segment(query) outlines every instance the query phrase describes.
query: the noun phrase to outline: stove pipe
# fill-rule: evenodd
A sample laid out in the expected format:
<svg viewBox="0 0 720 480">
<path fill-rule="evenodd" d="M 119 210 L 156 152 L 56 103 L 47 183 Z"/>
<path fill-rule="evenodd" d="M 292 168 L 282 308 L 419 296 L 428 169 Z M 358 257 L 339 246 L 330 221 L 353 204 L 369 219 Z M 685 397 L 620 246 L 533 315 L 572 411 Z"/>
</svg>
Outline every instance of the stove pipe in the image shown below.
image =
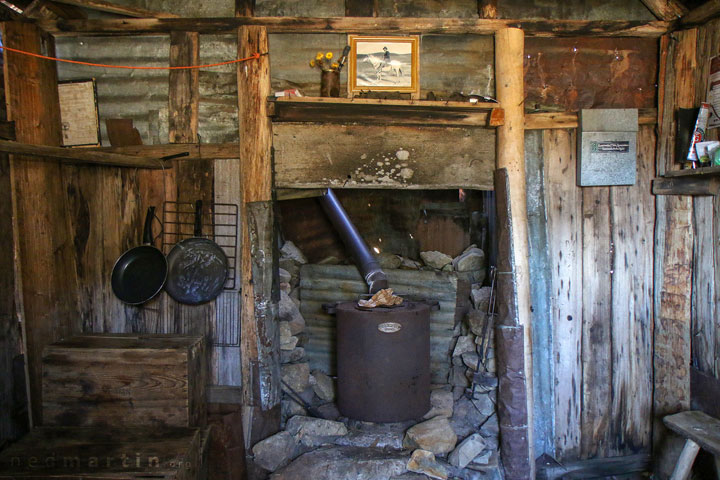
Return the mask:
<svg viewBox="0 0 720 480">
<path fill-rule="evenodd" d="M 369 293 L 373 294 L 382 289 L 388 288 L 388 281 L 378 262 L 361 236 L 332 190 L 328 188 L 319 198 L 322 206 L 346 247 L 353 257 L 359 270 L 369 287 Z"/>
</svg>

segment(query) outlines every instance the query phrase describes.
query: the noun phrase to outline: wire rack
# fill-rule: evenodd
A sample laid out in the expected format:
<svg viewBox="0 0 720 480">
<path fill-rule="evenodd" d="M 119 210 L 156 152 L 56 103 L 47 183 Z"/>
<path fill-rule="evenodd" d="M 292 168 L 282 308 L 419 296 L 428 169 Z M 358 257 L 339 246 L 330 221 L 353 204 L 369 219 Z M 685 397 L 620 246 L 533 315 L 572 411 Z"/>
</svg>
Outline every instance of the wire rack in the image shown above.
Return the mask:
<svg viewBox="0 0 720 480">
<path fill-rule="evenodd" d="M 239 285 L 237 270 L 239 207 L 235 204 L 214 203 L 203 205 L 202 220 L 202 236 L 216 242 L 224 251 L 228 260 L 228 276 L 222 293 L 217 297 L 212 318 L 208 318 L 207 324 L 201 327 L 204 331 L 198 332 L 195 314 L 189 309 L 179 309 L 172 317 L 165 320 L 174 324 L 164 326 L 169 331 L 175 331 L 180 333 L 195 334 L 201 333 L 207 335 L 212 345 L 218 347 L 239 347 L 240 339 L 237 286 Z M 175 244 L 194 235 L 195 204 L 188 202 L 165 202 L 163 208 L 162 250 L 167 255 Z"/>
<path fill-rule="evenodd" d="M 236 204 L 219 203 L 203 204 L 202 219 L 202 236 L 212 240 L 224 250 L 228 260 L 228 276 L 224 288 L 226 290 L 235 290 L 237 281 L 237 262 L 238 208 Z M 163 223 L 162 250 L 167 255 L 174 245 L 185 239 L 194 237 L 195 204 L 190 202 L 165 202 L 163 208 Z"/>
</svg>

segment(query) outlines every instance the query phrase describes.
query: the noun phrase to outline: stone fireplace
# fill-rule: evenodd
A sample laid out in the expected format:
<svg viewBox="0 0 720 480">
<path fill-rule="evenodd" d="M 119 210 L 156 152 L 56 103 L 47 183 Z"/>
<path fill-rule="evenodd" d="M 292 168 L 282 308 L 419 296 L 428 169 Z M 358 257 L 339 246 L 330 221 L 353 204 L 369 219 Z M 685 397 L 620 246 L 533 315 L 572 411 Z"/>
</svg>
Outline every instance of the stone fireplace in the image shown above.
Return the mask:
<svg viewBox="0 0 720 480">
<path fill-rule="evenodd" d="M 493 333 L 490 300 L 490 266 L 494 255 L 493 238 L 494 201 L 492 192 L 453 190 L 341 190 L 336 193 L 368 245 L 374 251 L 395 293 L 438 302 L 439 308 L 430 315 L 431 409 L 421 419 L 395 424 L 374 424 L 341 417 L 335 403 L 336 348 L 335 318 L 327 313 L 322 305 L 357 300 L 359 295 L 367 293 L 367 286 L 314 197 L 278 201 L 279 224 L 282 237 L 280 256 L 281 297 L 280 307 L 283 398 L 282 411 L 284 431 L 260 443 L 253 451 L 260 467 L 276 472 L 274 478 L 293 478 L 299 474 L 312 475 L 313 464 L 328 462 L 345 469 L 360 456 L 379 468 L 402 475 L 407 469 L 443 479 L 442 473 L 462 478 L 493 478 L 499 474 Z M 314 461 L 304 460 L 309 456 L 318 456 Z"/>
</svg>

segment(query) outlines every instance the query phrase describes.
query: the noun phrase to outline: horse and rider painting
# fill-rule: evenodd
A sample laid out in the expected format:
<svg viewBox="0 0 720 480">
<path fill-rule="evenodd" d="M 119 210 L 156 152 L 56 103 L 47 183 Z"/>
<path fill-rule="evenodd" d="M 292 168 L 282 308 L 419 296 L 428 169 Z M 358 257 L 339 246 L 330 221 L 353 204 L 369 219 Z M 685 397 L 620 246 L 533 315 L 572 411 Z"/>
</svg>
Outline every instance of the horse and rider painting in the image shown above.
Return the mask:
<svg viewBox="0 0 720 480">
<path fill-rule="evenodd" d="M 350 84 L 360 91 L 372 90 L 393 91 L 412 91 L 416 90 L 418 54 L 418 44 L 417 37 L 361 37 L 351 36 L 350 79 Z"/>
</svg>

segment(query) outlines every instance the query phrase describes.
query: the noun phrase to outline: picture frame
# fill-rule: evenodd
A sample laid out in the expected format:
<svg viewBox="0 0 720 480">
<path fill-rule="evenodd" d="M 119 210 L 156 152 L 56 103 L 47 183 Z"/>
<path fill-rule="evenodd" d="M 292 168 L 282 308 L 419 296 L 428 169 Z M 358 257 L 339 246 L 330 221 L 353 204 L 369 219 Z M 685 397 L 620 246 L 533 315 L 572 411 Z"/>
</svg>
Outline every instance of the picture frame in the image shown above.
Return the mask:
<svg viewBox="0 0 720 480">
<path fill-rule="evenodd" d="M 350 98 L 362 92 L 399 92 L 410 93 L 412 98 L 419 98 L 419 36 L 379 36 L 349 35 L 350 54 L 348 60 L 349 65 L 348 76 L 348 89 Z"/>
</svg>

